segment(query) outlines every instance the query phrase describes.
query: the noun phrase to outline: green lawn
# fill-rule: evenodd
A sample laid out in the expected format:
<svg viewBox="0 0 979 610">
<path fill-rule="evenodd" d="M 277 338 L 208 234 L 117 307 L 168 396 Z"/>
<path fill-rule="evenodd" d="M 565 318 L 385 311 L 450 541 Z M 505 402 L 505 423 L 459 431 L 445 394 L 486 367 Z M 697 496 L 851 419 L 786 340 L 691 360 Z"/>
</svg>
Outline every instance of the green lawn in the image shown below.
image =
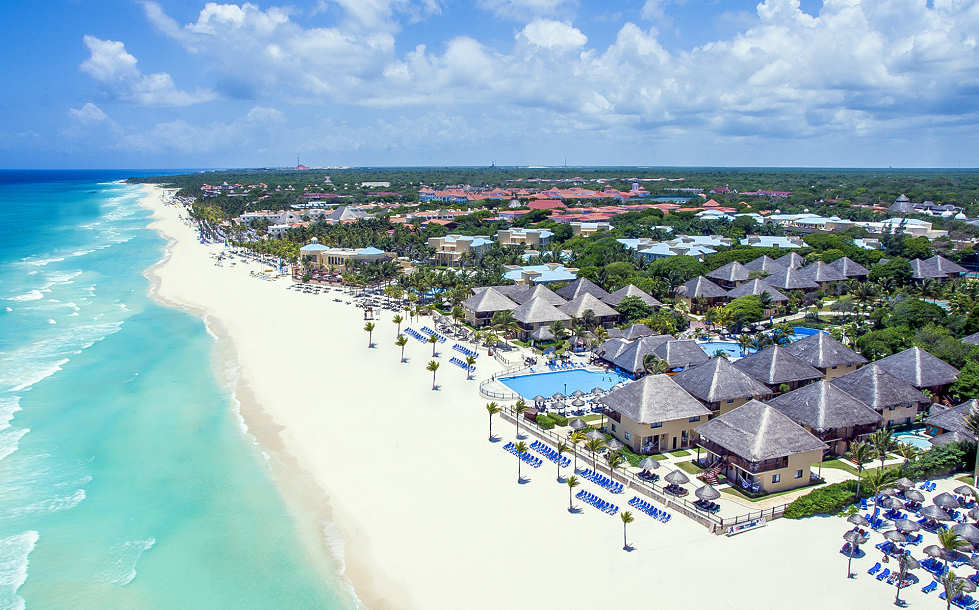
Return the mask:
<svg viewBox="0 0 979 610">
<path fill-rule="evenodd" d="M 843 470 L 853 475 L 857 475 L 857 469 L 853 467 L 849 464 L 837 458 L 832 460 L 827 460 L 821 463 L 823 468 L 838 469 Z M 865 472 L 867 469 L 865 466 Z"/>
<path fill-rule="evenodd" d="M 698 466 L 692 461 L 688 460 L 688 461 L 677 462 L 677 467 L 686 472 L 690 474 L 697 475 L 703 472 L 703 469 Z"/>
<path fill-rule="evenodd" d="M 757 502 L 792 493 L 802 489 L 816 485 L 817 484 L 810 484 L 810 485 L 790 490 L 788 490 L 766 494 L 758 497 L 751 497 L 741 492 L 742 491 L 735 487 L 728 487 L 721 489 L 722 492 L 751 502 Z"/>
<path fill-rule="evenodd" d="M 668 453 L 673 456 L 676 457 L 682 457 L 687 456 L 691 454 L 690 451 L 683 449 L 682 449 L 674 451 Z"/>
<path fill-rule="evenodd" d="M 580 418 L 586 423 L 597 421 L 601 421 L 603 417 L 601 414 L 593 414 L 587 415 Z"/>
</svg>

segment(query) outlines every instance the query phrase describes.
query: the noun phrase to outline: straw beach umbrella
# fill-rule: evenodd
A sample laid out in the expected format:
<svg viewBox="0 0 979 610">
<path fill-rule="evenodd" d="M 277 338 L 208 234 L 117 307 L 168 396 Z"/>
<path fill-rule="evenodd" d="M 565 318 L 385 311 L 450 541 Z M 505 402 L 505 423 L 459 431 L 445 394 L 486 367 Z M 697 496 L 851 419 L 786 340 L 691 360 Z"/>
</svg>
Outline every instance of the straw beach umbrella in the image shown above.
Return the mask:
<svg viewBox="0 0 979 610">
<path fill-rule="evenodd" d="M 922 515 L 930 519 L 946 521 L 952 519 L 945 510 L 938 506 L 934 505 L 929 505 L 922 508 L 920 512 Z"/>
<path fill-rule="evenodd" d="M 623 448 L 624 444 L 613 437 L 607 444 L 608 449 L 611 451 L 617 451 Z"/>
<path fill-rule="evenodd" d="M 979 528 L 967 523 L 953 525 L 952 529 L 957 535 L 970 543 L 979 543 Z"/>
<path fill-rule="evenodd" d="M 651 457 L 647 457 L 640 461 L 639 466 L 643 471 L 650 472 L 651 470 L 658 469 L 660 465 L 658 461 Z"/>
<path fill-rule="evenodd" d="M 869 527 L 870 525 L 869 521 L 862 515 L 858 514 L 854 514 L 847 518 L 847 521 L 852 524 L 861 527 Z"/>
<path fill-rule="evenodd" d="M 711 501 L 720 497 L 720 492 L 710 485 L 705 485 L 695 490 L 695 494 L 700 500 Z M 856 532 L 848 532 L 852 533 L 856 534 Z M 856 536 L 859 540 L 859 535 Z"/>
<path fill-rule="evenodd" d="M 906 536 L 901 532 L 897 530 L 890 530 L 883 533 L 884 539 L 886 539 L 897 544 L 902 544 L 907 542 Z"/>
<path fill-rule="evenodd" d="M 674 470 L 665 476 L 665 480 L 671 484 L 680 485 L 689 482 L 689 478 L 680 470 Z"/>
<path fill-rule="evenodd" d="M 847 577 L 852 579 L 853 575 L 851 569 L 852 559 L 853 555 L 858 551 L 859 544 L 863 541 L 857 532 L 851 530 L 845 533 L 843 537 L 846 542 L 850 544 L 850 549 L 847 554 L 848 558 L 847 569 Z M 699 492 L 700 488 L 696 491 Z"/>
<path fill-rule="evenodd" d="M 912 489 L 905 492 L 906 499 L 919 503 L 924 502 L 925 499 L 923 494 L 917 490 Z"/>
<path fill-rule="evenodd" d="M 583 406 L 585 405 L 585 401 L 580 398 L 576 398 L 571 402 L 572 406 L 579 407 Z"/>
<path fill-rule="evenodd" d="M 894 497 L 887 497 L 882 501 L 882 505 L 888 508 L 896 510 L 900 510 L 905 508 L 905 503 L 898 498 Z"/>
<path fill-rule="evenodd" d="M 968 496 L 972 495 L 973 491 L 971 487 L 967 485 L 962 485 L 954 489 L 954 492 L 961 495 Z"/>
<path fill-rule="evenodd" d="M 894 527 L 904 533 L 906 533 L 919 530 L 921 527 L 918 523 L 911 521 L 907 519 L 899 519 L 894 521 Z"/>
<path fill-rule="evenodd" d="M 579 390 L 575 390 L 572 394 L 573 397 L 579 397 L 584 396 L 585 393 L 582 390 L 578 389 Z"/>
<path fill-rule="evenodd" d="M 898 572 L 898 577 L 895 584 L 896 588 L 895 601 L 895 605 L 901 605 L 899 596 L 902 587 L 902 583 L 908 571 L 920 568 L 921 567 L 919 562 L 909 554 L 904 554 L 899 557 L 898 562 L 899 567 Z"/>
<path fill-rule="evenodd" d="M 979 520 L 979 507 L 977 507 L 970 510 L 968 514 L 971 518 L 975 520 Z"/>
<path fill-rule="evenodd" d="M 602 388 L 597 386 L 593 388 L 592 387 L 591 393 L 596 395 L 600 395 L 605 393 L 605 390 Z"/>
<path fill-rule="evenodd" d="M 933 503 L 944 508 L 957 508 L 959 504 L 958 500 L 952 495 L 946 492 L 944 492 L 934 497 L 933 499 Z"/>
<path fill-rule="evenodd" d="M 597 439 L 600 440 L 604 440 L 605 436 L 597 430 L 592 430 L 586 434 L 586 435 L 589 440 L 593 440 Z"/>
<path fill-rule="evenodd" d="M 923 549 L 923 553 L 931 557 L 940 559 L 944 559 L 948 554 L 943 548 L 937 545 L 928 545 Z"/>
<path fill-rule="evenodd" d="M 566 398 L 564 394 L 560 392 L 557 392 L 552 395 L 552 399 L 558 400 L 562 400 Z"/>
<path fill-rule="evenodd" d="M 901 488 L 902 490 L 906 490 L 913 487 L 913 483 L 909 478 L 903 477 L 894 482 L 895 486 Z"/>
<path fill-rule="evenodd" d="M 586 427 L 585 422 L 579 418 L 574 418 L 569 423 L 569 427 L 573 430 L 580 430 Z"/>
</svg>

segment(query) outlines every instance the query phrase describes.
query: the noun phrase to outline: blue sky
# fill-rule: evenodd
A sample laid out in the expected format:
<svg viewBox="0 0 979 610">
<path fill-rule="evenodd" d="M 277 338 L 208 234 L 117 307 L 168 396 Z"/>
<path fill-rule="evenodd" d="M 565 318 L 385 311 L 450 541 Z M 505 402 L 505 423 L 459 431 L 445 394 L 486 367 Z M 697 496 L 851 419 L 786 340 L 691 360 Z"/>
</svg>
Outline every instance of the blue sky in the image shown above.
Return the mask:
<svg viewBox="0 0 979 610">
<path fill-rule="evenodd" d="M 298 153 L 306 165 L 561 164 L 724 165 L 887 166 L 976 166 L 979 112 L 979 3 L 972 0 L 635 0 L 596 3 L 585 0 L 311 0 L 228 4 L 193 1 L 69 1 L 39 3 L 6 2 L 0 8 L 6 86 L 0 109 L 0 167 L 212 167 L 292 165 Z"/>
</svg>

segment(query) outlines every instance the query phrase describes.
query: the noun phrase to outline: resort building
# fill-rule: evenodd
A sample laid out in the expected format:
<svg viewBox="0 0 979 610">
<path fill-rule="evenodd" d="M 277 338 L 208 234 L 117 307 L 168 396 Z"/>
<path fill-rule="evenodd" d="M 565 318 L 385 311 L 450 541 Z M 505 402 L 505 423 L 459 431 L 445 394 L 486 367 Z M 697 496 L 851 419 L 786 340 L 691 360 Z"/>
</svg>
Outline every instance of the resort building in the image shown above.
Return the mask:
<svg viewBox="0 0 979 610">
<path fill-rule="evenodd" d="M 765 278 L 766 283 L 781 290 L 794 290 L 813 291 L 819 289 L 819 283 L 803 274 L 801 269 L 796 267 L 790 267 L 774 273 Z"/>
<path fill-rule="evenodd" d="M 770 316 L 774 314 L 774 306 L 785 302 L 789 299 L 778 290 L 769 285 L 766 281 L 759 279 L 754 279 L 742 283 L 726 293 L 726 297 L 730 299 L 735 299 L 747 296 L 767 294 L 771 301 L 772 306 L 764 310 L 764 316 Z"/>
<path fill-rule="evenodd" d="M 889 373 L 898 378 L 905 380 L 919 390 L 928 390 L 935 395 L 941 395 L 957 378 L 959 371 L 939 358 L 918 347 L 913 347 L 874 362 Z"/>
<path fill-rule="evenodd" d="M 309 268 L 318 269 L 329 269 L 342 274 L 351 262 L 366 263 L 394 258 L 379 249 L 371 247 L 355 249 L 326 247 L 319 243 L 317 238 L 312 238 L 309 244 L 300 248 L 300 261 Z"/>
<path fill-rule="evenodd" d="M 673 380 L 689 393 L 703 403 L 713 416 L 720 415 L 740 406 L 753 399 L 761 400 L 771 395 L 771 391 L 768 387 L 736 368 L 726 358 L 718 356 L 711 359 L 707 362 L 687 369 L 673 376 Z"/>
<path fill-rule="evenodd" d="M 575 221 L 568 223 L 574 236 L 590 237 L 601 231 L 607 231 L 611 229 L 611 226 L 609 222 L 582 222 Z"/>
<path fill-rule="evenodd" d="M 360 209 L 349 206 L 340 206 L 329 213 L 321 216 L 321 220 L 329 224 L 342 224 L 356 222 L 363 219 L 371 218 L 370 214 Z"/>
<path fill-rule="evenodd" d="M 546 247 L 550 242 L 554 235 L 552 231 L 545 229 L 536 229 L 512 227 L 512 228 L 498 231 L 496 237 L 498 243 L 502 246 L 525 246 L 532 249 L 540 249 Z"/>
<path fill-rule="evenodd" d="M 654 348 L 653 355 L 667 363 L 672 371 L 683 369 L 701 364 L 706 363 L 710 358 L 697 342 L 693 340 L 670 340 Z"/>
<path fill-rule="evenodd" d="M 727 291 L 702 275 L 688 281 L 677 288 L 677 296 L 687 304 L 691 312 L 694 313 L 710 308 L 726 298 Z"/>
<path fill-rule="evenodd" d="M 758 272 L 769 275 L 786 269 L 785 265 L 765 255 L 764 255 L 745 264 L 744 267 L 750 271 L 748 272 Z"/>
<path fill-rule="evenodd" d="M 650 307 L 661 307 L 662 303 L 655 298 L 635 286 L 630 284 L 610 294 L 602 299 L 605 303 L 613 307 L 617 306 L 627 297 L 634 297 L 638 298 L 646 305 Z"/>
<path fill-rule="evenodd" d="M 774 260 L 777 264 L 784 268 L 788 268 L 793 269 L 801 267 L 805 264 L 805 259 L 800 255 L 794 252 L 791 252 Z"/>
<path fill-rule="evenodd" d="M 828 381 L 821 380 L 772 399 L 769 404 L 813 434 L 828 445 L 830 454 L 844 455 L 852 442 L 868 435 L 880 428 L 882 416 L 874 409 Z"/>
<path fill-rule="evenodd" d="M 521 329 L 523 338 L 529 338 L 532 333 L 542 327 L 548 327 L 555 322 L 562 322 L 566 327 L 571 317 L 542 298 L 533 298 L 513 310 L 513 317 L 518 322 Z"/>
<path fill-rule="evenodd" d="M 635 377 L 645 373 L 645 358 L 654 354 L 654 350 L 661 345 L 674 339 L 671 335 L 653 335 L 640 337 L 613 355 L 609 353 L 602 357 L 621 370 Z"/>
<path fill-rule="evenodd" d="M 667 375 L 652 375 L 621 387 L 603 396 L 600 401 L 605 407 L 608 414 L 611 433 L 635 452 L 641 454 L 651 454 L 691 447 L 695 438 L 694 429 L 708 418 L 709 412 L 704 405 L 688 393 Z"/>
<path fill-rule="evenodd" d="M 939 404 L 932 405 L 930 415 L 925 420 L 926 432 L 934 438 L 929 439 L 933 445 L 941 445 L 959 442 L 976 442 L 976 435 L 965 424 L 965 418 L 973 411 L 979 410 L 979 401 L 972 399 L 954 407 L 947 408 Z"/>
<path fill-rule="evenodd" d="M 494 288 L 490 287 L 479 291 L 473 296 L 461 303 L 467 322 L 472 325 L 478 327 L 488 324 L 491 320 L 494 314 L 500 311 L 512 311 L 517 308 L 518 304 Z"/>
<path fill-rule="evenodd" d="M 587 278 L 579 278 L 556 291 L 556 294 L 569 301 L 577 298 L 584 294 L 590 294 L 601 301 L 610 296 L 609 293 Z"/>
<path fill-rule="evenodd" d="M 967 344 L 974 345 L 979 345 L 979 332 L 967 336 L 961 339 L 962 342 Z"/>
<path fill-rule="evenodd" d="M 613 328 L 608 331 L 609 337 L 618 337 L 628 341 L 632 341 L 644 337 L 653 336 L 655 333 L 647 326 L 641 323 L 637 323 L 623 329 Z"/>
<path fill-rule="evenodd" d="M 831 263 L 830 266 L 848 279 L 866 279 L 869 274 L 869 270 L 865 267 L 855 262 L 847 257 L 843 257 Z"/>
<path fill-rule="evenodd" d="M 619 318 L 619 312 L 589 293 L 585 292 L 572 300 L 558 307 L 562 311 L 575 320 L 581 320 L 590 311 L 594 317 L 595 321 L 602 326 L 607 326 L 612 324 Z"/>
<path fill-rule="evenodd" d="M 937 264 L 931 262 L 927 262 L 916 258 L 909 261 L 912 272 L 912 278 L 919 281 L 930 280 L 937 280 L 946 279 L 947 275 L 938 268 Z"/>
<path fill-rule="evenodd" d="M 719 285 L 726 288 L 732 288 L 737 286 L 743 282 L 748 281 L 750 276 L 750 271 L 738 261 L 733 261 L 708 273 L 707 277 Z"/>
<path fill-rule="evenodd" d="M 707 461 L 714 471 L 724 475 L 732 484 L 756 493 L 785 491 L 808 485 L 813 481 L 812 466 L 821 462 L 826 444 L 776 409 L 757 400 L 752 400 L 747 403 L 707 422 L 694 430 L 700 437 L 697 445 L 708 453 Z"/>
<path fill-rule="evenodd" d="M 806 247 L 806 245 L 799 237 L 783 236 L 773 236 L 749 235 L 740 240 L 740 244 L 754 247 L 775 248 L 794 249 Z"/>
<path fill-rule="evenodd" d="M 758 352 L 749 355 L 735 362 L 733 366 L 768 386 L 775 393 L 790 391 L 822 377 L 822 373 L 805 362 L 795 357 L 783 346 L 771 346 Z"/>
<path fill-rule="evenodd" d="M 923 261 L 926 263 L 932 264 L 941 272 L 948 276 L 955 276 L 966 273 L 969 271 L 961 266 L 939 255 L 937 255 Z"/>
<path fill-rule="evenodd" d="M 611 362 L 616 358 L 631 345 L 630 341 L 620 337 L 610 338 L 603 342 L 596 352 L 597 355 L 604 360 Z"/>
<path fill-rule="evenodd" d="M 849 348 L 845 346 L 825 332 L 818 332 L 804 339 L 789 344 L 783 347 L 789 353 L 823 373 L 823 378 L 828 380 L 842 376 L 854 371 L 867 362 L 866 358 Z"/>
<path fill-rule="evenodd" d="M 809 265 L 799 268 L 798 272 L 800 276 L 811 280 L 821 285 L 831 283 L 840 282 L 846 279 L 842 272 L 830 265 L 821 261 L 819 261 Z"/>
<path fill-rule="evenodd" d="M 548 263 L 540 265 L 518 266 L 505 265 L 504 277 L 519 284 L 542 284 L 571 281 L 577 278 L 577 269 L 567 268 L 558 263 Z"/>
<path fill-rule="evenodd" d="M 449 265 L 459 263 L 465 255 L 470 254 L 477 256 L 482 256 L 489 249 L 493 242 L 488 236 L 466 236 L 455 234 L 451 234 L 441 237 L 432 237 L 428 239 L 427 245 L 435 249 L 434 260 L 436 264 Z"/>
<path fill-rule="evenodd" d="M 881 413 L 883 425 L 888 427 L 898 425 L 910 424 L 920 410 L 927 409 L 931 402 L 924 394 L 908 383 L 890 374 L 876 362 L 867 365 L 853 372 L 833 380 L 832 383 L 854 397 Z"/>
</svg>

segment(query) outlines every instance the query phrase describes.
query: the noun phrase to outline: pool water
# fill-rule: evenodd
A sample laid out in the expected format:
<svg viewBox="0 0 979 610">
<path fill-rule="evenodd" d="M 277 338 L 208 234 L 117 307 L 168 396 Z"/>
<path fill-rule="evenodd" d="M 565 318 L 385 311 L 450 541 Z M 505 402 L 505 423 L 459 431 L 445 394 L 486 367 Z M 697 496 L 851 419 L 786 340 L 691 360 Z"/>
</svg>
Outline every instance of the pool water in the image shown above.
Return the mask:
<svg viewBox="0 0 979 610">
<path fill-rule="evenodd" d="M 622 382 L 627 382 L 632 380 L 616 372 L 602 371 L 590 371 L 582 369 L 569 370 L 541 373 L 499 378 L 499 381 L 524 398 L 531 399 L 539 395 L 549 397 L 559 392 L 567 396 L 578 390 L 588 394 L 595 386 L 607 390 Z"/>
<path fill-rule="evenodd" d="M 909 444 L 918 449 L 927 450 L 932 448 L 929 438 L 923 431 L 917 430 L 919 431 L 909 431 L 894 433 L 893 438 L 895 442 Z"/>
<path fill-rule="evenodd" d="M 741 349 L 737 342 L 729 341 L 707 341 L 697 343 L 710 357 L 714 357 L 717 351 L 721 351 L 725 352 L 729 359 L 738 359 L 745 355 L 756 352 L 755 348 L 746 347 L 743 355 Z"/>
</svg>

